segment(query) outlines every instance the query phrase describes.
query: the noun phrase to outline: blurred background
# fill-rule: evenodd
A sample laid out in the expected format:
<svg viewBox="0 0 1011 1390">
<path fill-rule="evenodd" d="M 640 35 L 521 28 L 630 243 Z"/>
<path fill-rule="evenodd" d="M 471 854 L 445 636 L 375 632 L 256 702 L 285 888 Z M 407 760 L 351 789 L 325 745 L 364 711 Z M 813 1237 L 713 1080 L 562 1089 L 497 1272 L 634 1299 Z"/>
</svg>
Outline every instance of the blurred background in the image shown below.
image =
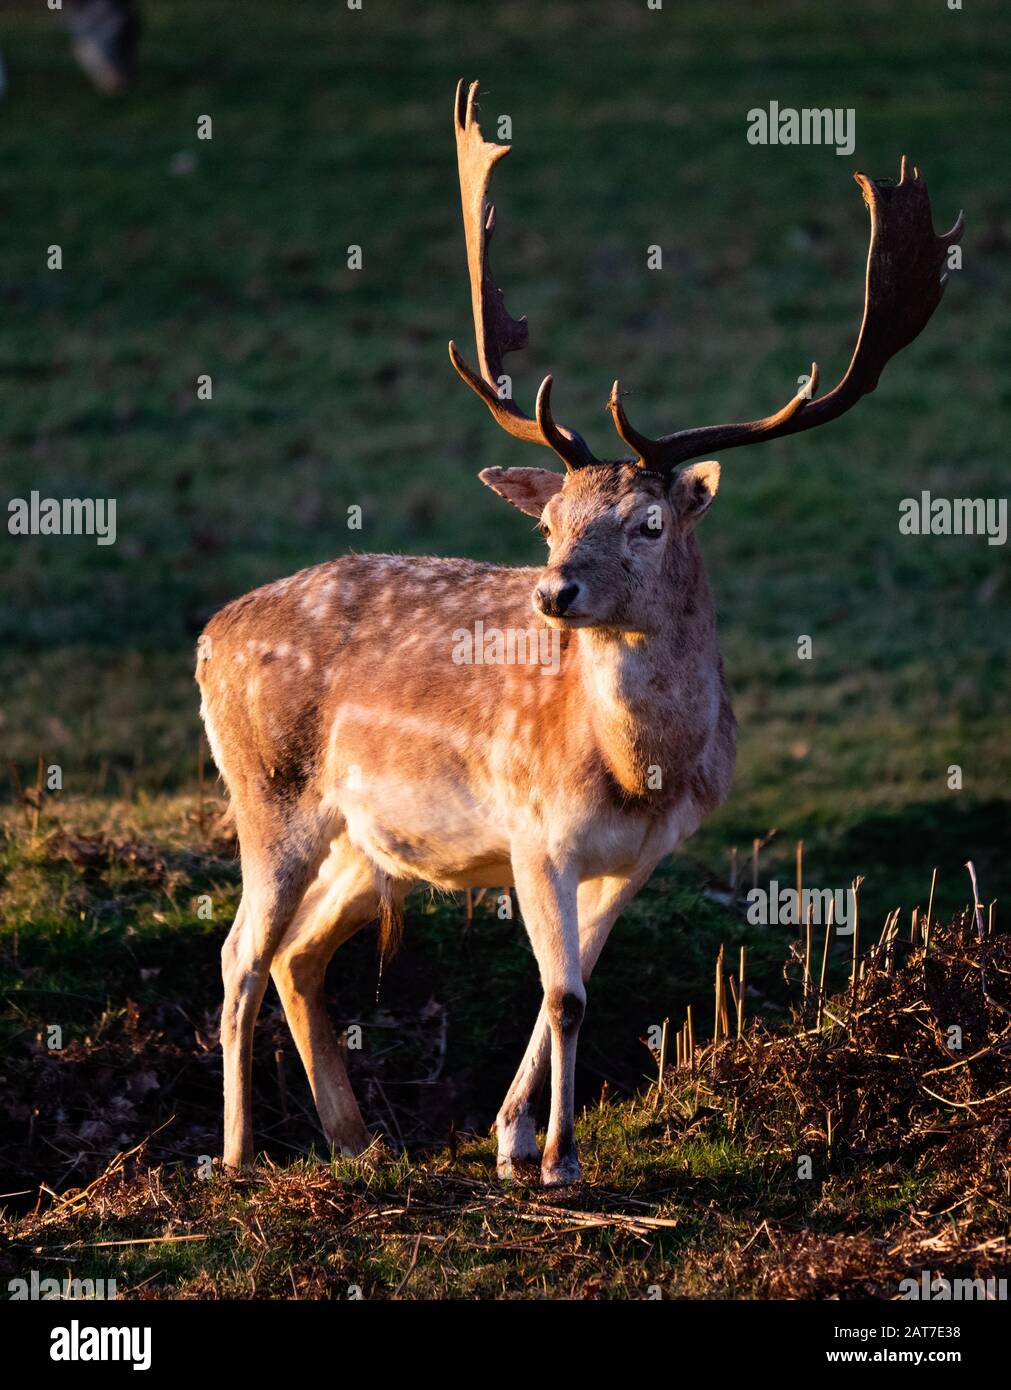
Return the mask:
<svg viewBox="0 0 1011 1390">
<path fill-rule="evenodd" d="M 965 208 L 964 264 L 923 336 L 888 367 L 878 392 L 829 429 L 726 455 L 719 499 L 701 531 L 741 733 L 735 793 L 689 847 L 678 899 L 657 892 L 648 923 L 712 910 L 704 892 L 726 881 L 729 853 L 776 829 L 762 867 L 789 879 L 797 837 L 807 842 L 808 883 L 837 885 L 863 873 L 868 913 L 924 902 L 935 864 L 941 910 L 966 901 L 965 858 L 974 857 L 987 901 L 1008 888 L 1008 552 L 977 537 L 901 537 L 898 504 L 912 494 L 998 498 L 1006 494 L 1009 249 L 1007 8 L 979 0 L 953 12 L 940 0 L 695 5 L 649 10 L 644 0 L 513 0 L 509 5 L 365 0 L 360 12 L 340 4 L 151 0 L 138 6 L 143 23 L 134 78 L 116 95 L 100 94 L 75 59 L 66 22 L 39 3 L 0 3 L 6 90 L 0 105 L 0 300 L 0 446 L 5 497 L 116 497 L 118 542 L 99 548 L 92 537 L 0 539 L 0 776 L 11 814 L 39 756 L 63 767 L 64 791 L 46 807 L 60 823 L 186 845 L 205 833 L 192 819 L 200 734 L 192 672 L 195 635 L 216 607 L 250 588 L 350 548 L 538 562 L 541 539 L 475 479 L 482 466 L 544 463 L 497 429 L 448 364 L 447 339 L 474 355 L 450 111 L 456 79 L 480 77 L 485 135 L 509 114 L 515 151 L 497 174 L 495 268 L 512 313 L 530 316 L 531 349 L 510 359 L 517 399 L 529 409 L 542 374 L 553 371 L 557 412 L 605 455 L 615 444 L 603 402 L 620 374 L 638 427 L 648 432 L 761 415 L 782 405 L 815 358 L 827 386 L 843 374 L 859 327 L 868 225 L 852 170 L 895 177 L 904 152 L 925 172 L 939 232 Z M 747 111 L 779 105 L 855 108 L 856 150 L 748 145 Z M 6 880 L 25 929 L 67 930 L 68 887 L 51 866 L 42 880 L 9 850 Z M 112 934 L 152 926 L 150 901 L 106 892 Z M 177 883 L 158 910 L 172 931 L 202 931 Z M 363 531 L 347 532 L 347 506 L 363 506 Z M 211 374 L 213 400 L 197 400 L 196 379 Z M 812 636 L 814 660 L 797 660 L 799 635 Z M 663 270 L 646 269 L 650 244 L 663 247 Z M 362 246 L 363 269 L 347 269 L 348 245 Z M 963 790 L 948 790 L 948 765 L 962 767 Z M 46 268 L 50 245 L 62 246 L 63 270 Z M 213 118 L 213 139 L 196 138 L 201 115 Z M 627 957 L 625 986 L 647 967 Z"/>
</svg>

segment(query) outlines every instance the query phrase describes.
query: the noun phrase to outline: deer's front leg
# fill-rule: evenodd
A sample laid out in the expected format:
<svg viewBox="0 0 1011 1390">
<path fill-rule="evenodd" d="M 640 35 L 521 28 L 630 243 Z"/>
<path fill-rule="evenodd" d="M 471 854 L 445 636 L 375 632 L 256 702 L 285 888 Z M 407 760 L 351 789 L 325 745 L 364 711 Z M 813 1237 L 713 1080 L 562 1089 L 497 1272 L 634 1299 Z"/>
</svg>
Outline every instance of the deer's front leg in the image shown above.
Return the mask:
<svg viewBox="0 0 1011 1390">
<path fill-rule="evenodd" d="M 586 994 L 581 972 L 577 907 L 577 880 L 573 872 L 553 863 L 542 850 L 523 847 L 513 852 L 514 880 L 523 917 L 539 967 L 550 1037 L 551 1107 L 541 1172 L 544 1185 L 559 1185 L 577 1182 L 581 1175 L 574 1139 L 574 1076 L 578 1034 L 585 1007 Z"/>
<path fill-rule="evenodd" d="M 497 1165 L 499 1177 L 508 1178 L 514 1176 L 514 1164 L 539 1160 L 536 1136 L 536 1108 L 550 1065 L 551 1029 L 545 1000 L 541 1006 L 526 1052 L 498 1114 L 496 1125 L 498 1154 Z M 638 868 L 630 877 L 604 877 L 580 883 L 577 894 L 580 949 L 580 970 L 583 983 L 587 983 L 618 916 L 652 872 L 652 863 Z"/>
</svg>

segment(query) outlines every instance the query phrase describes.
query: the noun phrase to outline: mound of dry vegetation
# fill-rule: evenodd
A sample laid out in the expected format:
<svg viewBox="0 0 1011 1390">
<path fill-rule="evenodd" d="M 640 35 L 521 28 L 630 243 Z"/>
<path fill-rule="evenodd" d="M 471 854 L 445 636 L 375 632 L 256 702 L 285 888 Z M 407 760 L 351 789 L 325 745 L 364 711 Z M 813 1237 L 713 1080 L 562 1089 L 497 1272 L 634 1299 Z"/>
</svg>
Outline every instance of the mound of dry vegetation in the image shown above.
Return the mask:
<svg viewBox="0 0 1011 1390">
<path fill-rule="evenodd" d="M 745 1249 L 720 1256 L 719 1267 L 764 1297 L 818 1297 L 868 1293 L 893 1297 L 900 1279 L 930 1271 L 950 1277 L 1007 1277 L 1011 1196 L 1011 937 L 994 934 L 979 912 L 967 909 L 944 929 L 913 921 L 912 941 L 898 937 L 898 914 L 891 918 L 841 994 L 821 1003 L 812 983 L 791 1027 L 771 1032 L 759 1023 L 738 1041 L 707 1048 L 695 1061 L 699 1098 L 747 1130 L 749 1144 L 801 1172 L 823 1173 L 822 1196 L 803 1229 L 762 1227 Z M 798 946 L 792 960 L 803 975 L 805 952 Z M 875 1210 L 895 1217 L 875 1224 Z M 823 1229 L 833 1215 L 839 1230 Z"/>
</svg>

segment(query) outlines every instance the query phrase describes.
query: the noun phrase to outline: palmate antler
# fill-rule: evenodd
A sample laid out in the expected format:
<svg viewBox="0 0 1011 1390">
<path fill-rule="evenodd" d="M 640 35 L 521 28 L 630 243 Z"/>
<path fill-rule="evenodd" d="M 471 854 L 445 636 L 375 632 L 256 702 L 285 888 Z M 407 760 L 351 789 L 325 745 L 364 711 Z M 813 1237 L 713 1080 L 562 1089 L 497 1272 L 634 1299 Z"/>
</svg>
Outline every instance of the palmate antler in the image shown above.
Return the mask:
<svg viewBox="0 0 1011 1390">
<path fill-rule="evenodd" d="M 812 364 L 809 385 L 775 415 L 744 423 L 708 426 L 676 432 L 653 441 L 633 430 L 621 405 L 618 383 L 614 384 L 608 406 L 620 436 L 648 467 L 661 472 L 708 452 L 760 442 L 823 425 L 848 411 L 861 397 L 874 391 L 886 363 L 922 331 L 941 299 L 948 276 L 943 269 L 949 246 L 959 241 L 965 228 L 962 212 L 950 232 L 940 238 L 934 234 L 927 188 L 917 168 L 909 175 L 907 158 L 903 155 L 899 183 L 879 183 L 858 172 L 855 176 L 870 212 L 871 232 L 867 264 L 864 314 L 856 348 L 845 375 L 835 388 L 819 399 L 812 399 L 818 383 L 818 365 Z"/>
<path fill-rule="evenodd" d="M 819 371 L 813 363 L 809 383 L 776 414 L 750 422 L 708 426 L 678 431 L 654 440 L 635 431 L 622 407 L 619 383 L 615 381 L 608 404 L 618 435 L 635 453 L 624 460 L 661 475 L 689 460 L 714 451 L 761 442 L 819 426 L 839 417 L 875 388 L 886 363 L 922 331 L 941 299 L 948 276 L 943 269 L 949 247 L 960 240 L 965 226 L 962 213 L 948 234 L 935 236 L 925 181 L 903 155 L 899 183 L 877 182 L 856 172 L 871 219 L 863 320 L 855 351 L 845 375 L 833 390 L 814 400 Z M 600 463 L 578 433 L 555 424 L 550 409 L 551 376 L 546 376 L 537 395 L 536 419 L 529 419 L 511 400 L 500 397 L 499 384 L 504 353 L 527 346 L 527 319 L 513 320 L 505 307 L 502 292 L 495 286 L 488 260 L 488 245 L 494 225 L 494 209 L 485 198 L 493 166 L 512 148 L 483 141 L 476 116 L 477 82 L 465 92 L 462 81 L 457 88 L 455 118 L 458 158 L 475 327 L 481 371 L 480 377 L 466 364 L 451 341 L 450 354 L 456 370 L 489 407 L 499 424 L 515 436 L 553 448 L 569 470 Z"/>
<path fill-rule="evenodd" d="M 552 376 L 546 376 L 537 394 L 534 420 L 522 412 L 511 398 L 500 393 L 504 354 L 527 346 L 528 330 L 526 318 L 513 319 L 506 308 L 502 291 L 495 285 L 487 253 L 494 228 L 495 210 L 485 197 L 495 163 L 509 154 L 512 146 L 484 142 L 476 115 L 478 81 L 466 89 L 462 79 L 457 86 L 454 116 L 462 204 L 475 331 L 481 376 L 474 373 L 451 340 L 449 350 L 453 365 L 466 382 L 486 404 L 499 424 L 515 437 L 552 448 L 571 470 L 598 462 L 579 434 L 555 424 L 550 407 Z"/>
</svg>

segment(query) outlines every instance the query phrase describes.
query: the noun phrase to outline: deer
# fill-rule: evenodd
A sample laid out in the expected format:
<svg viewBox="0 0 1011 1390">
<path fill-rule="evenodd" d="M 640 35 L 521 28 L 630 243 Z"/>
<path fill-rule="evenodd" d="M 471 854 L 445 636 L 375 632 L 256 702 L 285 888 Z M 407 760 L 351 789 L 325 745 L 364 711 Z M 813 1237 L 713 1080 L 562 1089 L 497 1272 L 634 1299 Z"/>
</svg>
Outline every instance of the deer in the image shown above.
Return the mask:
<svg viewBox="0 0 1011 1390">
<path fill-rule="evenodd" d="M 405 897 L 414 889 L 513 888 L 539 972 L 541 1003 L 526 1051 L 496 1118 L 497 1173 L 507 1179 L 538 1163 L 543 1186 L 565 1186 L 582 1180 L 574 1122 L 575 1062 L 589 979 L 618 916 L 654 871 L 729 795 L 735 765 L 736 723 L 717 638 L 714 606 L 695 529 L 719 490 L 720 464 L 705 456 L 827 425 L 875 389 L 885 364 L 922 331 L 943 295 L 947 248 L 962 235 L 963 215 L 946 236 L 935 235 L 925 181 L 903 156 L 897 184 L 855 173 L 871 218 L 863 319 L 849 368 L 835 388 L 818 397 L 818 367 L 779 412 L 749 422 L 682 429 L 654 440 L 632 426 L 616 380 L 606 405 L 627 454 L 598 459 L 580 434 L 554 420 L 548 374 L 528 416 L 505 388 L 504 357 L 528 344 L 528 321 L 511 317 L 488 263 L 496 212 L 487 197 L 493 168 L 512 148 L 484 140 L 478 118 L 478 83 L 459 82 L 453 122 L 479 370 L 450 342 L 451 364 L 508 435 L 553 451 L 564 468 L 485 467 L 480 482 L 537 523 L 548 553 L 538 566 L 512 567 L 461 559 L 351 553 L 254 590 L 215 613 L 198 641 L 197 678 L 207 739 L 233 808 L 243 875 L 240 904 L 222 949 L 223 1164 L 238 1170 L 253 1163 L 251 1072 L 254 1024 L 270 978 L 276 986 L 331 1152 L 361 1156 L 374 1142 L 356 1102 L 324 996 L 324 972 L 338 947 L 376 921 L 382 966 L 401 942 Z M 500 632 L 533 628 L 557 644 L 557 662 L 453 659 L 454 645 L 479 622 Z M 550 1100 L 543 1152 L 538 1148 L 538 1101 L 550 1077 Z"/>
</svg>

